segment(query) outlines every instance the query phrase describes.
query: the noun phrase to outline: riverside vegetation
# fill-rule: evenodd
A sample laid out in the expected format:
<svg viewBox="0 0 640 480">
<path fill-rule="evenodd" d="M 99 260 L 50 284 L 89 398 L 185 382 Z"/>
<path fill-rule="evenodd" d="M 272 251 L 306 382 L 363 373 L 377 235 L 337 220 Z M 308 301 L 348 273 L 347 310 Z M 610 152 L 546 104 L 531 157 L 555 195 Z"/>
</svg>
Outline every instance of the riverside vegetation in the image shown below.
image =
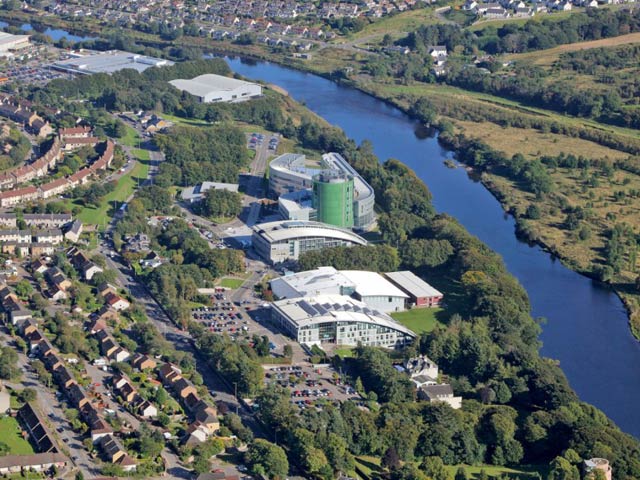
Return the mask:
<svg viewBox="0 0 640 480">
<path fill-rule="evenodd" d="M 126 72 L 54 82 L 44 89 L 25 92 L 33 102 L 70 107 L 67 92 L 85 91 L 88 101 L 81 108 L 92 109 L 96 104 L 108 109 L 159 108 L 181 118 L 218 119 L 216 126 L 177 128 L 181 135 L 167 134 L 158 142 L 169 155 L 155 185 L 140 190 L 116 230 L 113 241 L 119 249 L 124 235 L 145 232 L 151 237 L 153 248 L 171 261 L 149 272 L 139 272 L 175 322 L 189 329 L 210 366 L 238 385 L 240 395 L 254 397 L 261 407 L 257 416 L 268 431 L 277 432 L 279 446 L 253 436 L 236 416 L 224 420 L 227 428 L 251 444 L 246 459 L 252 472 L 273 476 L 285 475 L 290 462 L 313 478 L 333 478 L 338 470 L 353 472 L 360 456 L 378 457 L 393 479 L 448 479 L 444 465 L 474 464 L 511 465 L 535 464 L 540 473 L 551 478 L 578 478 L 580 459 L 601 456 L 612 460 L 616 479 L 640 478 L 640 443 L 622 432 L 595 407 L 579 401 L 556 364 L 539 356 L 539 327 L 530 315 L 527 294 L 505 268 L 500 258 L 449 216 L 435 214 L 427 187 L 403 164 L 393 159 L 380 164 L 367 142 L 359 146 L 287 98 L 271 92 L 263 99 L 239 105 L 199 105 L 177 92 L 162 90 L 153 73 Z M 151 226 L 147 221 L 149 214 L 175 214 L 169 188 L 196 172 L 197 180 L 216 180 L 247 165 L 244 145 L 234 141 L 240 120 L 282 133 L 302 148 L 337 151 L 344 155 L 376 191 L 383 244 L 352 251 L 328 250 L 301 258 L 301 266 L 331 262 L 346 268 L 371 268 L 370 259 L 375 254 L 377 269 L 409 268 L 427 277 L 452 300 L 439 319 L 441 324 L 398 355 L 371 348 L 357 348 L 352 359 L 335 358 L 368 401 L 366 411 L 349 402 L 297 413 L 282 390 L 264 387 L 259 352 L 246 341 L 232 342 L 228 337 L 210 333 L 190 321 L 190 304 L 206 301 L 197 294 L 197 287 L 211 286 L 216 279 L 245 268 L 241 251 L 211 249 L 188 224 L 177 218 L 164 228 Z M 391 366 L 393 362 L 420 353 L 427 354 L 442 367 L 454 387 L 465 399 L 461 410 L 415 401 L 415 391 L 408 380 Z M 172 71 L 177 77 L 183 68 L 226 73 L 223 61 L 184 63 Z M 524 165 L 530 188 L 546 190 L 541 160 L 536 168 Z M 158 334 L 139 327 L 142 342 L 163 349 Z M 197 147 L 198 156 L 188 158 L 177 151 L 177 146 Z"/>
</svg>

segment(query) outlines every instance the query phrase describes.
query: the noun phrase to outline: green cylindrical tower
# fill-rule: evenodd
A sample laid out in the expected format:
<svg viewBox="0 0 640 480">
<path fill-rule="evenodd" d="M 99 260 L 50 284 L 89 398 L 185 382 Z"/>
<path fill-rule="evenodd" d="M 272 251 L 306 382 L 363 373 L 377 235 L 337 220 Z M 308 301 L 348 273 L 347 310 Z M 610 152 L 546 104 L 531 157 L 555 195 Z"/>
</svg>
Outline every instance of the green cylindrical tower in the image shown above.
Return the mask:
<svg viewBox="0 0 640 480">
<path fill-rule="evenodd" d="M 353 202 L 354 194 L 354 181 L 352 177 L 342 174 L 330 172 L 324 172 L 313 177 L 313 205 L 317 212 L 317 221 L 340 227 L 351 228 L 354 224 Z"/>
</svg>

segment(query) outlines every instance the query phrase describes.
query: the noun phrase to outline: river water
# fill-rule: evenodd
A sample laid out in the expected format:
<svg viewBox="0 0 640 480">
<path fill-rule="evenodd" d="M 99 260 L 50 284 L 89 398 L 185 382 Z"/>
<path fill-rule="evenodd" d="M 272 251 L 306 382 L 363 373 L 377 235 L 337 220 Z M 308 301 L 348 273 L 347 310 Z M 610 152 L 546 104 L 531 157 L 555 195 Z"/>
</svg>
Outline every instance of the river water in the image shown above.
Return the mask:
<svg viewBox="0 0 640 480">
<path fill-rule="evenodd" d="M 414 170 L 432 191 L 435 209 L 456 217 L 464 226 L 502 256 L 510 272 L 516 276 L 528 292 L 534 316 L 547 318 L 541 337 L 543 355 L 558 360 L 573 387 L 582 399 L 600 408 L 625 431 L 640 438 L 640 345 L 630 334 L 625 310 L 617 296 L 609 290 L 568 269 L 537 246 L 531 246 L 516 239 L 514 219 L 505 214 L 497 200 L 479 183 L 471 179 L 463 168 L 450 169 L 442 162 L 453 155 L 440 147 L 435 138 L 420 138 L 414 133 L 418 125 L 399 110 L 355 89 L 341 86 L 321 77 L 268 63 L 258 63 L 227 59 L 233 71 L 246 77 L 278 85 L 288 91 L 290 95 L 333 124 L 342 128 L 354 141 L 370 140 L 380 159 L 397 158 Z"/>
<path fill-rule="evenodd" d="M 51 37 L 54 41 L 58 41 L 64 37 L 69 41 L 74 42 L 87 41 L 95 39 L 94 37 L 88 37 L 80 36 L 72 34 L 67 31 L 59 29 L 53 29 L 48 27 L 40 32 Z M 34 29 L 31 24 L 26 23 L 19 26 L 22 31 L 27 32 Z M 4 21 L 0 21 L 0 29 L 7 27 L 9 24 Z"/>
</svg>

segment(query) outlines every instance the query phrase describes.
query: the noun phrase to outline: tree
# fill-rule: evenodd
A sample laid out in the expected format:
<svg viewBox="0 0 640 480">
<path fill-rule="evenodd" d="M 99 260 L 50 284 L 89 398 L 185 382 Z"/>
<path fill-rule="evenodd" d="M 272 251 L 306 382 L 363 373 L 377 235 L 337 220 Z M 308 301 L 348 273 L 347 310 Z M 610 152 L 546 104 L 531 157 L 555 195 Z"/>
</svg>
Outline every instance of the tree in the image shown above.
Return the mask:
<svg viewBox="0 0 640 480">
<path fill-rule="evenodd" d="M 0 379 L 8 380 L 16 377 L 21 373 L 17 366 L 18 356 L 14 349 L 10 347 L 0 347 Z"/>
<path fill-rule="evenodd" d="M 457 470 L 455 476 L 455 480 L 469 480 L 469 477 L 464 467 L 460 466 Z"/>
<path fill-rule="evenodd" d="M 291 345 L 289 344 L 285 344 L 283 348 L 283 355 L 288 358 L 291 358 L 293 355 L 293 349 Z"/>
<path fill-rule="evenodd" d="M 14 288 L 16 295 L 24 300 L 28 299 L 32 292 L 33 292 L 33 288 L 31 284 L 26 280 L 22 280 L 16 284 Z"/>
<path fill-rule="evenodd" d="M 20 400 L 26 403 L 26 402 L 30 402 L 34 401 L 37 397 L 37 393 L 36 393 L 35 389 L 29 388 L 24 388 L 19 394 L 19 396 Z"/>
<path fill-rule="evenodd" d="M 561 457 L 557 457 L 550 463 L 550 471 L 548 477 L 549 480 L 580 480 L 580 475 L 578 469 L 567 460 Z"/>
<path fill-rule="evenodd" d="M 397 452 L 394 447 L 389 447 L 385 452 L 382 458 L 382 466 L 386 468 L 391 471 L 395 470 L 395 469 L 399 468 L 400 464 L 400 458 Z"/>
<path fill-rule="evenodd" d="M 421 470 L 429 477 L 433 480 L 449 480 L 449 476 L 447 471 L 441 458 L 439 457 L 430 456 L 425 458 L 421 466 Z"/>
<path fill-rule="evenodd" d="M 246 462 L 250 471 L 255 475 L 264 475 L 270 478 L 279 479 L 286 477 L 289 469 L 288 461 L 284 450 L 280 447 L 263 439 L 256 439 L 249 447 L 245 457 Z"/>
</svg>

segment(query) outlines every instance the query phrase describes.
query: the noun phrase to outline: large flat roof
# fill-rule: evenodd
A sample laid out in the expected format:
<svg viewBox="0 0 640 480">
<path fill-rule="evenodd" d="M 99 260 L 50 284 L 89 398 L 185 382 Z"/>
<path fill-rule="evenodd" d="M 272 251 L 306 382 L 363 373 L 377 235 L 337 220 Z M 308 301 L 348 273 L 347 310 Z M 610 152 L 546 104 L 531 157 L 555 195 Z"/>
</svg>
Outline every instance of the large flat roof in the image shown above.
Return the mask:
<svg viewBox="0 0 640 480">
<path fill-rule="evenodd" d="M 369 271 L 349 270 L 344 270 L 339 272 L 354 284 L 356 292 L 363 297 L 376 296 L 388 296 L 408 298 L 406 294 L 378 273 Z"/>
<path fill-rule="evenodd" d="M 56 62 L 52 65 L 58 69 L 82 74 L 111 73 L 125 69 L 133 69 L 141 72 L 151 67 L 155 67 L 172 65 L 175 63 L 168 60 L 117 50 L 102 52 L 90 53 L 86 55 L 79 55 L 73 58 Z"/>
<path fill-rule="evenodd" d="M 401 288 L 408 292 L 412 295 L 417 298 L 439 296 L 443 296 L 443 294 L 423 280 L 411 272 L 409 271 L 399 271 L 395 272 L 389 272 L 384 275 Z"/>
<path fill-rule="evenodd" d="M 171 80 L 169 83 L 178 89 L 186 91 L 191 94 L 200 97 L 204 97 L 208 94 L 219 91 L 232 91 L 247 85 L 257 85 L 254 83 L 220 75 L 212 74 L 204 74 L 191 79 L 179 79 Z"/>
<path fill-rule="evenodd" d="M 253 232 L 272 243 L 296 238 L 313 237 L 328 237 L 351 242 L 361 245 L 367 245 L 366 240 L 358 235 L 348 230 L 319 222 L 303 221 L 278 221 L 258 224 L 253 227 Z"/>
<path fill-rule="evenodd" d="M 0 50 L 10 49 L 12 45 L 23 43 L 29 40 L 30 37 L 27 35 L 15 35 L 0 31 Z"/>
<path fill-rule="evenodd" d="M 387 314 L 369 307 L 364 303 L 347 296 L 335 295 L 319 295 L 315 296 L 287 299 L 274 302 L 272 307 L 283 314 L 286 318 L 300 328 L 318 323 L 339 322 L 362 322 L 387 327 L 415 337 L 415 333 L 394 320 Z"/>
</svg>

